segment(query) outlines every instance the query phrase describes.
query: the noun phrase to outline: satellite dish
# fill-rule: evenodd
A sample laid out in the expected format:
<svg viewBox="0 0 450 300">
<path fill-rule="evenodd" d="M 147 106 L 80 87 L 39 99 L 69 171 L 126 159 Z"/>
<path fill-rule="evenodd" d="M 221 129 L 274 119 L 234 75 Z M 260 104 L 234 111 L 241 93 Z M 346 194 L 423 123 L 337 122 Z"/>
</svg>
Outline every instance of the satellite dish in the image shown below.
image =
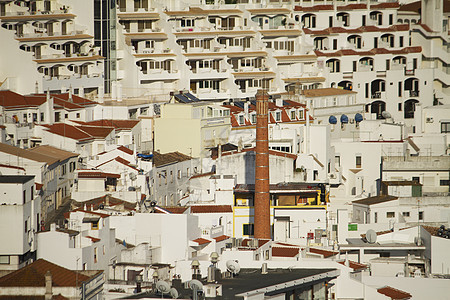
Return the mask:
<svg viewBox="0 0 450 300">
<path fill-rule="evenodd" d="M 226 266 L 228 271 L 234 274 L 238 274 L 240 270 L 240 265 L 236 262 L 238 261 L 230 260 L 226 262 Z"/>
<path fill-rule="evenodd" d="M 170 296 L 175 299 L 179 297 L 179 295 L 178 291 L 174 288 L 172 288 L 174 287 L 170 288 L 169 293 Z"/>
<path fill-rule="evenodd" d="M 366 239 L 369 244 L 373 244 L 376 243 L 377 237 L 377 235 L 375 231 L 371 229 L 369 229 L 366 233 Z"/>
<path fill-rule="evenodd" d="M 195 291 L 195 290 L 199 291 L 197 290 L 203 290 L 203 284 L 198 280 L 192 279 L 194 280 L 189 281 L 189 287 L 190 289 Z"/>
<path fill-rule="evenodd" d="M 386 111 L 383 111 L 382 113 L 382 117 L 386 119 L 388 119 L 392 117 L 390 113 Z"/>
<path fill-rule="evenodd" d="M 170 290 L 170 286 L 166 281 L 160 280 L 156 283 L 156 289 L 163 294 L 168 293 Z"/>
<path fill-rule="evenodd" d="M 342 124 L 345 124 L 349 122 L 348 116 L 344 114 L 342 116 L 341 114 L 340 120 Z"/>
</svg>

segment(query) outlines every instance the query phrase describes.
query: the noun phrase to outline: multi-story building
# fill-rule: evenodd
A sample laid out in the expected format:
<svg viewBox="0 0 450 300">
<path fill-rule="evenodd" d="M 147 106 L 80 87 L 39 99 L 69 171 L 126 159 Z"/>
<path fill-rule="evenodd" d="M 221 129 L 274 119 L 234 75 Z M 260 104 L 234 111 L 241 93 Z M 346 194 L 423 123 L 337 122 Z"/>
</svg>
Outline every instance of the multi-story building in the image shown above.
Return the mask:
<svg viewBox="0 0 450 300">
<path fill-rule="evenodd" d="M 0 8 L 1 14 L 0 18 L 2 27 L 15 31 L 15 38 L 19 43 L 20 49 L 34 54 L 33 59 L 39 72 L 43 75 L 42 88 L 46 90 L 65 92 L 70 87 L 74 88 L 75 93 L 83 96 L 90 93 L 96 94 L 103 89 L 103 69 L 104 57 L 100 55 L 98 47 L 94 46 L 94 37 L 76 21 L 77 15 L 73 13 L 70 6 L 57 1 L 33 1 L 25 2 L 3 1 Z"/>
<path fill-rule="evenodd" d="M 16 270 L 26 265 L 35 259 L 36 244 L 35 239 L 35 233 L 39 231 L 41 218 L 42 218 L 40 206 L 41 205 L 40 196 L 36 192 L 34 176 L 26 175 L 0 175 L 0 189 L 2 192 L 0 203 L 0 233 L 3 238 L 9 242 L 0 244 L 0 270 Z"/>
</svg>

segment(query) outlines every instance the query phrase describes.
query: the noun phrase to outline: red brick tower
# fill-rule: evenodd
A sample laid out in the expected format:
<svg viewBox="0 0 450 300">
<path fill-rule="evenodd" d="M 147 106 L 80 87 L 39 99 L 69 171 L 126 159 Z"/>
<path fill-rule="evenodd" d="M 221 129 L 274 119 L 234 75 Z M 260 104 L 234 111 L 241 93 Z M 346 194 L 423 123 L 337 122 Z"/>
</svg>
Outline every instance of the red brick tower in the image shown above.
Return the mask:
<svg viewBox="0 0 450 300">
<path fill-rule="evenodd" d="M 254 226 L 254 237 L 260 239 L 271 239 L 270 220 L 269 166 L 269 155 L 268 132 L 268 93 L 264 90 L 258 90 L 256 97 L 256 141 L 255 176 Z"/>
</svg>

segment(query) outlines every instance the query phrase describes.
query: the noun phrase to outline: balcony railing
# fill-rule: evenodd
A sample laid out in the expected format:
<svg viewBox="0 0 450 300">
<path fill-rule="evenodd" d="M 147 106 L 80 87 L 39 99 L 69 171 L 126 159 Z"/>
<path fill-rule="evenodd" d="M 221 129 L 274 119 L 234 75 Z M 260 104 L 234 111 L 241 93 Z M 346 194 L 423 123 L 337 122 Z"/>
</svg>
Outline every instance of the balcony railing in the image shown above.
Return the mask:
<svg viewBox="0 0 450 300">
<path fill-rule="evenodd" d="M 409 92 L 409 96 L 412 97 L 418 97 L 419 95 L 419 91 L 411 90 Z"/>
</svg>

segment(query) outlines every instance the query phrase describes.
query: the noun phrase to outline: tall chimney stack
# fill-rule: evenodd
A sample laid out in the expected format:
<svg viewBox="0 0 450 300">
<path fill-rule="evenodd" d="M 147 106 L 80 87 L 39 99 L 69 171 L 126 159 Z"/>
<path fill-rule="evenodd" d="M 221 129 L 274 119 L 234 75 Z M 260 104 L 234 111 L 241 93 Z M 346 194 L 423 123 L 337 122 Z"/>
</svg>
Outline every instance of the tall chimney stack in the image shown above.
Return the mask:
<svg viewBox="0 0 450 300">
<path fill-rule="evenodd" d="M 254 221 L 254 237 L 258 239 L 271 239 L 270 222 L 270 202 L 269 179 L 269 156 L 268 133 L 268 93 L 264 90 L 258 90 L 256 97 L 256 147 L 255 170 L 255 186 Z"/>
</svg>

